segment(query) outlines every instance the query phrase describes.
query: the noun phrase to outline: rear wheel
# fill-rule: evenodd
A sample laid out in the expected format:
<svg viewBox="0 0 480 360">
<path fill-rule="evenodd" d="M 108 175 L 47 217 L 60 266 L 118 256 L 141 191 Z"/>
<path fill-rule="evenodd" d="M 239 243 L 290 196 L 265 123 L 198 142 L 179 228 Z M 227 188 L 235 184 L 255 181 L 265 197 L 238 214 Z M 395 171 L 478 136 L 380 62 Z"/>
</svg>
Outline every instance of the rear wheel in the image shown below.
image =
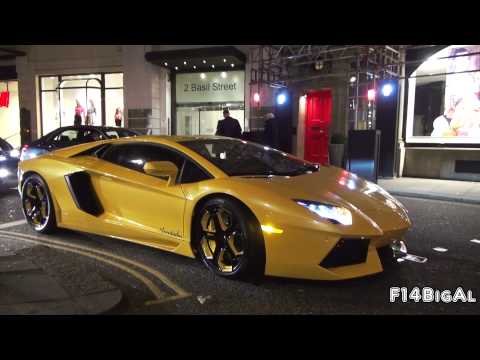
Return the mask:
<svg viewBox="0 0 480 360">
<path fill-rule="evenodd" d="M 194 223 L 194 231 L 196 252 L 204 264 L 217 275 L 228 278 L 253 279 L 263 275 L 265 267 L 265 249 L 263 237 L 257 220 L 249 211 L 236 201 L 225 198 L 216 198 L 207 201 L 197 213 Z"/>
<path fill-rule="evenodd" d="M 53 232 L 56 228 L 56 224 L 55 213 L 52 199 L 45 181 L 38 175 L 32 173 L 24 182 L 22 189 L 22 208 L 27 222 L 33 227 L 35 231 L 42 233 L 48 233 Z"/>
</svg>

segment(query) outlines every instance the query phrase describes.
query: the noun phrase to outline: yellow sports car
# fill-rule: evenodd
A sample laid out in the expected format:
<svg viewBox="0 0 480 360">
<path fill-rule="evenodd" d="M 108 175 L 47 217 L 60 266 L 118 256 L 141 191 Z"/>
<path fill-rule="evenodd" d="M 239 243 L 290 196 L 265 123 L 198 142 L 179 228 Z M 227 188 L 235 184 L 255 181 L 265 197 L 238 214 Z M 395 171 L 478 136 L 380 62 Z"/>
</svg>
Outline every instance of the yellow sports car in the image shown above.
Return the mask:
<svg viewBox="0 0 480 360">
<path fill-rule="evenodd" d="M 238 139 L 208 136 L 192 137 L 141 136 L 89 143 L 57 151 L 19 163 L 19 184 L 24 214 L 29 224 L 38 232 L 47 233 L 58 227 L 82 231 L 135 242 L 191 257 L 197 257 L 216 274 L 230 278 L 247 278 L 264 274 L 284 277 L 329 280 L 347 279 L 377 273 L 383 270 L 379 255 L 380 249 L 393 247 L 404 250 L 403 236 L 411 224 L 405 209 L 398 201 L 379 187 L 339 168 L 315 165 L 280 151 Z"/>
</svg>

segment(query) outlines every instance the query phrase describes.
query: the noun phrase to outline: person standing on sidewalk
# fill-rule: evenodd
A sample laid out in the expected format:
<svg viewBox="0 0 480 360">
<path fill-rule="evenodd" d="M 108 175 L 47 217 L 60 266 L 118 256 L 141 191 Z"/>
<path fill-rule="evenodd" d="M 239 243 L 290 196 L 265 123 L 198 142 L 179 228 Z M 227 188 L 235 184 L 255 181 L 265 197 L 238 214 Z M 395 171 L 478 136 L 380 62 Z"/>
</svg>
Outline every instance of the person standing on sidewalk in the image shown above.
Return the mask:
<svg viewBox="0 0 480 360">
<path fill-rule="evenodd" d="M 229 111 L 226 107 L 223 111 L 224 120 L 218 120 L 216 135 L 218 136 L 222 136 L 236 138 L 241 138 L 242 130 L 238 120 L 231 117 Z"/>
<path fill-rule="evenodd" d="M 264 143 L 272 148 L 277 149 L 280 147 L 279 134 L 279 126 L 278 121 L 273 113 L 267 113 L 265 116 L 266 122 L 265 120 L 264 135 Z"/>
</svg>

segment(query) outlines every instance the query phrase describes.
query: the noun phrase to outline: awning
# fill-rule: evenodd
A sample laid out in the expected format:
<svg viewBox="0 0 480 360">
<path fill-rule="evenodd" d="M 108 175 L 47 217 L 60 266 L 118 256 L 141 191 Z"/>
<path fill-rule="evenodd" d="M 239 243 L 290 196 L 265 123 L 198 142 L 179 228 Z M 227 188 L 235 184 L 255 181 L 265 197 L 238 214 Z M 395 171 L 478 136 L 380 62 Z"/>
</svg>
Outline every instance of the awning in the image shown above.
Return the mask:
<svg viewBox="0 0 480 360">
<path fill-rule="evenodd" d="M 245 54 L 233 46 L 221 46 L 207 48 L 158 51 L 153 51 L 145 54 L 145 59 L 154 64 L 165 67 L 176 72 L 217 71 L 236 70 L 245 68 L 246 56 Z"/>
</svg>

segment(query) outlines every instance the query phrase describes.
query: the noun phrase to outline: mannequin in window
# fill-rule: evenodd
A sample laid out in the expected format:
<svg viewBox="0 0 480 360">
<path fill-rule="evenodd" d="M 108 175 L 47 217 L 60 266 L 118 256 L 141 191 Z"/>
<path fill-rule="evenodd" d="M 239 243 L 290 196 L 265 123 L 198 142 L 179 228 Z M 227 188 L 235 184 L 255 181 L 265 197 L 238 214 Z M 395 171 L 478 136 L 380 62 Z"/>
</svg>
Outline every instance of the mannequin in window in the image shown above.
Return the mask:
<svg viewBox="0 0 480 360">
<path fill-rule="evenodd" d="M 90 99 L 89 102 L 89 106 L 87 110 L 86 123 L 86 125 L 94 125 L 94 121 L 96 114 L 96 109 L 94 103 L 92 99 Z"/>
<path fill-rule="evenodd" d="M 120 108 L 117 108 L 115 114 L 115 123 L 117 127 L 121 127 L 122 123 L 122 112 Z"/>
<path fill-rule="evenodd" d="M 76 100 L 75 114 L 74 121 L 74 126 L 80 126 L 82 123 L 85 112 L 84 108 L 83 108 L 78 100 Z"/>
<path fill-rule="evenodd" d="M 452 120 L 455 113 L 455 105 L 449 108 L 444 114 L 436 118 L 433 122 L 433 130 L 430 136 L 433 137 L 447 137 L 456 136 L 456 133 L 452 125 Z"/>
</svg>

